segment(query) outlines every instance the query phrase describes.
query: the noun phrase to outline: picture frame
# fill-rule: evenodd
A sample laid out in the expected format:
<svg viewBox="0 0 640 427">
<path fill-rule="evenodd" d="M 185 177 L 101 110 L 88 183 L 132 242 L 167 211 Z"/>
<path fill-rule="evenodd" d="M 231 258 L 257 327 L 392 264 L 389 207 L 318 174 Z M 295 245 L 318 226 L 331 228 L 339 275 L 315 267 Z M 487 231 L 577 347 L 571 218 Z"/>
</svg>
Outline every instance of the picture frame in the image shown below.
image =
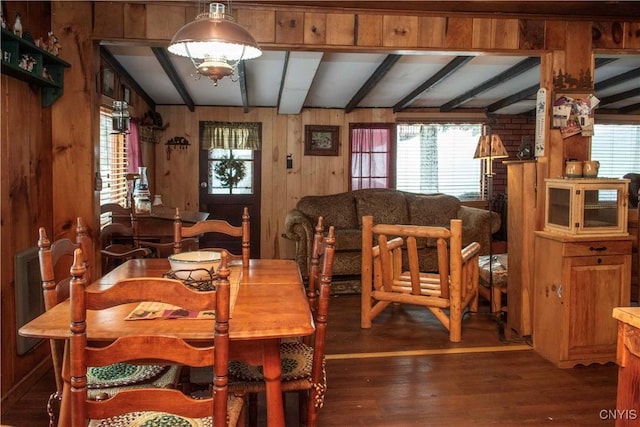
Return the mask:
<svg viewBox="0 0 640 427">
<path fill-rule="evenodd" d="M 339 126 L 321 125 L 305 125 L 305 155 L 324 156 L 337 156 L 339 152 Z"/>
<path fill-rule="evenodd" d="M 115 99 L 115 73 L 110 69 L 106 68 L 102 70 L 102 83 L 101 87 L 102 91 L 102 94 L 108 97 Z"/>
<path fill-rule="evenodd" d="M 123 99 L 127 104 L 130 104 L 130 96 L 131 98 L 130 90 L 126 85 L 122 85 L 122 89 Z"/>
</svg>

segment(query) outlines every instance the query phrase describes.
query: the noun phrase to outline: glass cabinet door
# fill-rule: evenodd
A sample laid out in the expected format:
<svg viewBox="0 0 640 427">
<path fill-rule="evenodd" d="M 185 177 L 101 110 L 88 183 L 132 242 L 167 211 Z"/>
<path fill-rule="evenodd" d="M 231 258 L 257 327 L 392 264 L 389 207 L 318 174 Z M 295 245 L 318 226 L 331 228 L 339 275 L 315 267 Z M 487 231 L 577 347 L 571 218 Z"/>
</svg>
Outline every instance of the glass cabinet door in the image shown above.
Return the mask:
<svg viewBox="0 0 640 427">
<path fill-rule="evenodd" d="M 584 196 L 583 200 L 584 204 L 582 223 L 582 228 L 587 229 L 595 227 L 617 227 L 619 218 L 618 211 L 618 206 L 619 190 L 611 188 L 601 189 L 584 190 Z"/>
</svg>

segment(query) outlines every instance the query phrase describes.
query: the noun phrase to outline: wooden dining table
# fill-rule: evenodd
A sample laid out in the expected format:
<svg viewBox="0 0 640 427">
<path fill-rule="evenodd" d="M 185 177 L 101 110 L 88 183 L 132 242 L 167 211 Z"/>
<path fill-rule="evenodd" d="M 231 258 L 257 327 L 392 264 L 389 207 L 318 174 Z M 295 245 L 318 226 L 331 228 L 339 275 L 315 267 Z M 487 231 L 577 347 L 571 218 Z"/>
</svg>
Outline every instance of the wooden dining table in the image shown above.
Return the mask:
<svg viewBox="0 0 640 427">
<path fill-rule="evenodd" d="M 262 365 L 266 384 L 267 426 L 285 426 L 284 410 L 281 389 L 281 365 L 279 343 L 282 338 L 307 336 L 313 333 L 315 328 L 298 266 L 293 260 L 251 259 L 248 267 L 244 268 L 241 263 L 231 265 L 231 269 L 241 269 L 236 299 L 233 306 L 229 323 L 230 347 L 230 358 L 255 365 Z M 214 334 L 214 320 L 176 319 L 124 320 L 137 305 L 133 303 L 105 310 L 87 312 L 87 338 L 92 341 L 111 341 L 121 336 L 139 333 L 150 334 L 173 334 L 192 341 L 212 341 Z M 70 335 L 70 305 L 68 300 L 59 304 L 20 328 L 19 335 L 49 339 L 68 339 Z M 122 279 L 136 277 L 161 277 L 170 270 L 168 259 L 134 259 L 126 262 L 89 285 L 91 289 L 105 289 Z M 70 423 L 70 380 L 66 377 L 58 425 L 68 427 Z M 68 352 L 65 351 L 65 363 L 68 368 Z"/>
</svg>

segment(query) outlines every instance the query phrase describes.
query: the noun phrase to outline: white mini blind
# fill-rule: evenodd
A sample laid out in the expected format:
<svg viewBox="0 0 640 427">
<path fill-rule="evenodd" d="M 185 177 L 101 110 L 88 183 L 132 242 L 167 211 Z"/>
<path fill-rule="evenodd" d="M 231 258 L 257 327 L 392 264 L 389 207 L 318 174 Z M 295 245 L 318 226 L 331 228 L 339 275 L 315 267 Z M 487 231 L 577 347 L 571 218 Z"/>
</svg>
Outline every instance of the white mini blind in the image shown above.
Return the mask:
<svg viewBox="0 0 640 427">
<path fill-rule="evenodd" d="M 473 158 L 481 131 L 481 124 L 398 124 L 397 143 L 396 189 L 419 193 L 443 193 L 455 196 L 462 199 L 476 199 L 480 197 L 481 170 L 481 161 Z"/>
<path fill-rule="evenodd" d="M 629 173 L 640 173 L 640 125 L 622 125 L 596 124 L 594 127 L 594 134 L 592 138 L 591 151 L 591 159 L 600 161 L 600 165 L 598 177 L 620 178 Z"/>
<path fill-rule="evenodd" d="M 102 181 L 102 189 L 100 193 L 100 204 L 112 203 L 116 203 L 126 206 L 127 204 L 128 183 L 126 179 L 127 171 L 127 159 L 125 135 L 119 134 L 112 134 L 112 126 L 111 113 L 107 108 L 102 108 L 100 114 L 100 173 Z"/>
</svg>

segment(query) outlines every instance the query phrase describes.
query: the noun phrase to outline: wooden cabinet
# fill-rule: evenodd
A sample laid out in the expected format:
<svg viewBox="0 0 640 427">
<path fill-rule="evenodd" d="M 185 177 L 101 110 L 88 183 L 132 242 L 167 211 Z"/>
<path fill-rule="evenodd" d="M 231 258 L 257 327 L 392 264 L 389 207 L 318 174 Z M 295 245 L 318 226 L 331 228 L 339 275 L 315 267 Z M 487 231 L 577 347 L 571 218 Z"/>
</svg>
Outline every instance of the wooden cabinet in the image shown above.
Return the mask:
<svg viewBox="0 0 640 427">
<path fill-rule="evenodd" d="M 16 36 L 6 29 L 1 28 L 2 54 L 0 71 L 5 74 L 41 88 L 41 101 L 42 107 L 49 107 L 63 94 L 64 68 L 71 67 L 68 63 L 26 40 Z M 33 62 L 31 70 L 20 67 L 20 62 L 23 55 L 28 55 Z"/>
<path fill-rule="evenodd" d="M 533 338 L 535 351 L 560 367 L 572 367 L 579 364 L 615 362 L 616 350 L 617 326 L 612 314 L 614 307 L 630 305 L 631 239 L 625 236 L 615 237 L 575 237 L 540 231 L 535 233 L 535 255 L 536 267 L 534 283 Z"/>
</svg>

